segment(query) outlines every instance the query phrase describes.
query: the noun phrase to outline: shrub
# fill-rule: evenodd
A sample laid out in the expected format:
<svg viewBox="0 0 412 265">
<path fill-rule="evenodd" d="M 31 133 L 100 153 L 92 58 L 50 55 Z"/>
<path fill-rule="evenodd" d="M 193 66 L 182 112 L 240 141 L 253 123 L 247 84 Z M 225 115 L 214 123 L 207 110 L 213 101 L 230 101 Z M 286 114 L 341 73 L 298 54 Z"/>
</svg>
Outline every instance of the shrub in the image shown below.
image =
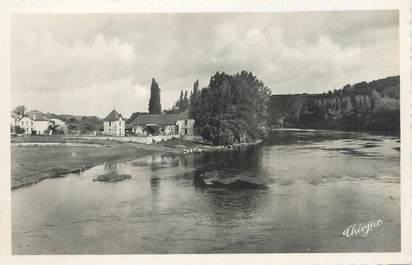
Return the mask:
<svg viewBox="0 0 412 265">
<path fill-rule="evenodd" d="M 202 130 L 201 135 L 204 140 L 209 141 L 211 138 L 211 129 L 209 125 L 205 125 L 207 126 L 204 126 Z"/>
<path fill-rule="evenodd" d="M 15 126 L 15 132 L 18 134 L 22 134 L 26 131 L 24 129 L 19 126 Z"/>
<path fill-rule="evenodd" d="M 213 135 L 212 141 L 214 145 L 224 145 L 228 146 L 233 144 L 235 139 L 234 134 L 231 130 L 225 129 L 224 129 L 214 136 Z"/>
</svg>

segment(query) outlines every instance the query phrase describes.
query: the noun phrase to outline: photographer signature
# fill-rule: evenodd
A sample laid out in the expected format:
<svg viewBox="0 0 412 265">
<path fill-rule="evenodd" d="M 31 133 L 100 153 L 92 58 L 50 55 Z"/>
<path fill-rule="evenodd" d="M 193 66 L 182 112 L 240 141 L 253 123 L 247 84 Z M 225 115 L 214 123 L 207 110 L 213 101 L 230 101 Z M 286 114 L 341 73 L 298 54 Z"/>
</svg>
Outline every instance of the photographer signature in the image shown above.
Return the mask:
<svg viewBox="0 0 412 265">
<path fill-rule="evenodd" d="M 383 222 L 383 221 L 379 219 L 377 220 L 373 220 L 366 223 L 353 224 L 349 226 L 343 231 L 342 235 L 349 238 L 355 236 L 359 236 L 366 237 L 369 233 L 371 231 L 377 227 L 381 226 Z"/>
</svg>

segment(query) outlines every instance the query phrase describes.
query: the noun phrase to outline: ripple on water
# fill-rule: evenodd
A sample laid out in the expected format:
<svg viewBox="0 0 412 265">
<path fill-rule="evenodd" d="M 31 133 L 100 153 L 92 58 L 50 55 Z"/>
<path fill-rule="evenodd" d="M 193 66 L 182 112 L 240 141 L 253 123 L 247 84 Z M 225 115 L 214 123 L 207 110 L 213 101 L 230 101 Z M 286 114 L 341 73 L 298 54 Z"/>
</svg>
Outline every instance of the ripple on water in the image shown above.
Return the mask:
<svg viewBox="0 0 412 265">
<path fill-rule="evenodd" d="M 291 137 L 282 131 L 283 139 L 273 139 L 273 143 L 262 147 L 220 154 L 204 153 L 182 157 L 153 156 L 129 162 L 98 167 L 63 179 L 45 181 L 28 188 L 12 192 L 13 236 L 13 253 L 76 254 L 112 253 L 117 254 L 161 253 L 294 252 L 298 251 L 323 252 L 398 251 L 400 247 L 400 200 L 399 142 L 395 139 L 357 134 L 335 133 L 329 136 L 327 132 L 310 131 L 309 136 L 302 132 Z M 268 185 L 268 189 L 260 190 L 249 189 L 203 188 L 194 186 L 194 177 L 206 172 L 216 172 L 209 180 L 217 180 L 227 183 L 240 178 L 249 178 L 253 181 L 261 181 Z M 384 219 L 392 228 L 381 227 L 375 238 L 364 238 L 359 242 L 337 236 L 349 225 L 362 221 L 367 217 Z M 109 185 L 96 185 L 90 179 L 109 170 L 133 176 L 131 181 Z"/>
</svg>

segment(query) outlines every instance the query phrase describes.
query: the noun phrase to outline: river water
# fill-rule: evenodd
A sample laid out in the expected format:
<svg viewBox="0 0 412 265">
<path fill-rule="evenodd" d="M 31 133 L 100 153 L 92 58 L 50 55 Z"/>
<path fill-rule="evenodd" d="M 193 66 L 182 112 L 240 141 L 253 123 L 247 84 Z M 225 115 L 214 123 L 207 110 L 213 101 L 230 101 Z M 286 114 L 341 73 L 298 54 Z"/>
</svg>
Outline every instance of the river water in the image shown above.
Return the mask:
<svg viewBox="0 0 412 265">
<path fill-rule="evenodd" d="M 152 156 L 121 163 L 110 163 L 92 168 L 79 174 L 71 174 L 64 178 L 45 180 L 33 186 L 12 191 L 12 245 L 14 254 L 130 254 L 153 253 L 237 253 L 346 252 L 400 252 L 400 138 L 359 133 L 312 131 L 271 131 L 269 140 L 262 146 L 241 148 L 229 151 L 169 156 Z M 201 174 L 210 172 L 219 178 L 251 177 L 268 186 L 263 189 L 216 187 L 200 187 L 194 184 L 194 179 Z M 341 234 L 351 224 L 366 223 L 380 219 L 383 223 L 365 235 L 348 237 Z M 96 176 L 109 172 L 130 174 L 132 178 L 123 182 L 113 183 L 101 183 L 92 181 Z"/>
</svg>

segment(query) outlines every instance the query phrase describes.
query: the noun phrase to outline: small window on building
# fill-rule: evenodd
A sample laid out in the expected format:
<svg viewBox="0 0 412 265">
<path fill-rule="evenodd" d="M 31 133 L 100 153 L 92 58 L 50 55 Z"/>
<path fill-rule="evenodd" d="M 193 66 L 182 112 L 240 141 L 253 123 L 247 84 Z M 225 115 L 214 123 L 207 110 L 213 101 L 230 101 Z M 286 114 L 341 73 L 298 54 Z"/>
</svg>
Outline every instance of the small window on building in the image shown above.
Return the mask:
<svg viewBox="0 0 412 265">
<path fill-rule="evenodd" d="M 186 120 L 184 122 L 186 126 L 188 123 L 188 121 Z"/>
<path fill-rule="evenodd" d="M 109 121 L 109 127 L 111 127 L 111 121 Z"/>
<path fill-rule="evenodd" d="M 121 120 L 119 120 L 119 126 L 121 126 Z"/>
<path fill-rule="evenodd" d="M 188 133 L 187 128 L 185 128 L 184 131 L 185 135 L 189 134 Z"/>
</svg>

